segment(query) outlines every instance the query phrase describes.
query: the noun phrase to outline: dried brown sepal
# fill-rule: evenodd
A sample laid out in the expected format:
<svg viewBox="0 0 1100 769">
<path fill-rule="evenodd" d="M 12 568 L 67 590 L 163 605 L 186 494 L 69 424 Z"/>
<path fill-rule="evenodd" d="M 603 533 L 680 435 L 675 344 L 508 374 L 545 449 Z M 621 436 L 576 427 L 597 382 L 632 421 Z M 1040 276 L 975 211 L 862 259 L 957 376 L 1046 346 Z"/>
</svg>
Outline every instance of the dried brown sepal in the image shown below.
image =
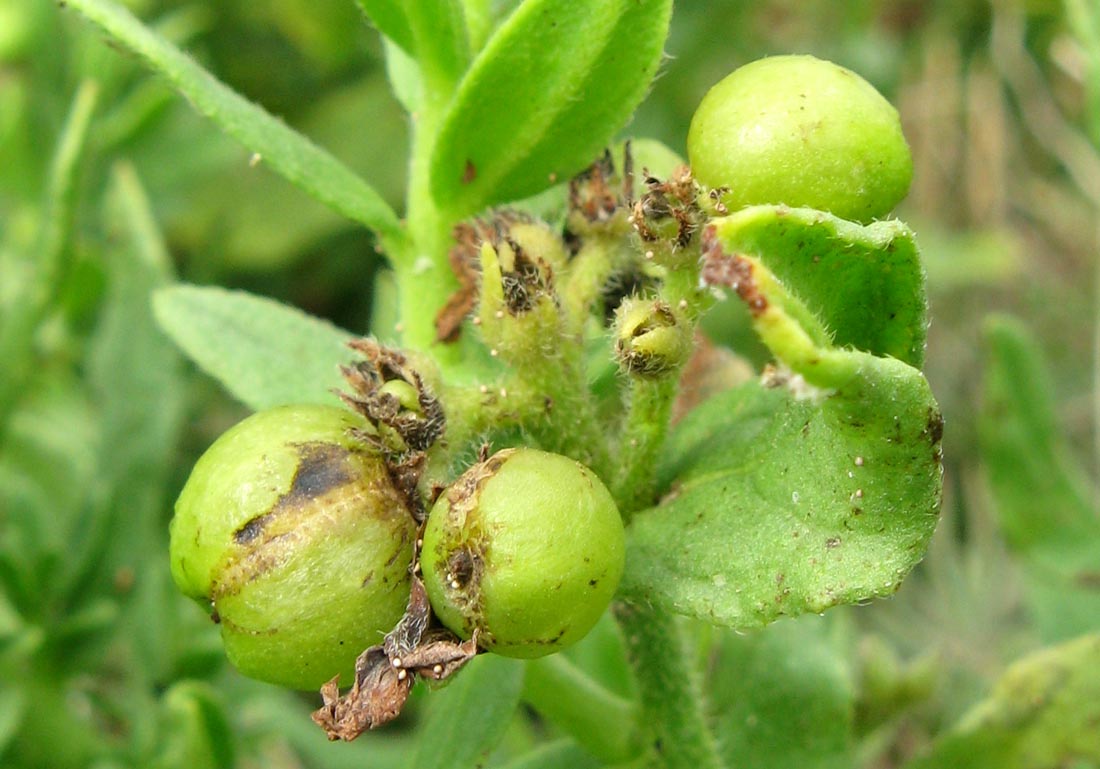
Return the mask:
<svg viewBox="0 0 1100 769">
<path fill-rule="evenodd" d="M 355 681 L 350 691 L 345 696 L 340 696 L 337 676 L 325 684 L 321 690 L 323 705 L 310 716 L 323 729 L 330 740 L 352 741 L 364 732 L 387 723 L 399 715 L 410 693 L 414 680 L 413 676 L 401 675 L 381 646 L 371 646 L 357 658 Z"/>
<path fill-rule="evenodd" d="M 569 207 L 571 220 L 577 217 L 590 224 L 600 224 L 609 222 L 614 218 L 624 201 L 630 198 L 633 179 L 632 162 L 624 163 L 624 170 L 628 168 L 630 173 L 624 173 L 623 188 L 616 190 L 614 184 L 615 168 L 610 150 L 605 150 L 603 155 L 590 166 L 571 180 L 569 184 Z"/>
<path fill-rule="evenodd" d="M 370 339 L 364 338 L 351 341 L 348 346 L 365 356 L 364 360 L 342 368 L 343 374 L 353 392 L 339 394 L 345 403 L 364 416 L 378 431 L 377 435 L 365 434 L 360 437 L 377 446 L 388 455 L 395 455 L 410 451 L 426 451 L 444 433 L 445 419 L 442 406 L 426 386 L 418 372 L 410 366 L 405 356 L 398 351 L 385 347 Z M 415 392 L 416 408 L 410 408 L 398 396 L 384 389 L 386 384 L 393 381 L 403 382 Z M 401 442 L 395 446 L 394 436 Z"/>
<path fill-rule="evenodd" d="M 630 217 L 631 224 L 643 240 L 649 243 L 668 240 L 673 248 L 678 250 L 688 247 L 706 217 L 697 202 L 697 186 L 688 166 L 683 165 L 676 168 L 668 181 L 647 175 L 644 182 L 646 190 L 634 204 Z"/>
<path fill-rule="evenodd" d="M 478 638 L 476 628 L 470 639 L 462 641 L 447 629 L 438 627 L 429 629 L 422 638 L 419 646 L 401 658 L 402 666 L 406 669 L 411 670 L 421 677 L 436 682 L 444 680 L 454 674 L 479 653 L 477 642 Z"/>
<path fill-rule="evenodd" d="M 431 619 L 431 609 L 423 582 L 420 578 L 414 575 L 411 581 L 410 597 L 405 614 L 391 632 L 385 636 L 383 647 L 386 653 L 392 659 L 400 659 L 411 653 L 419 645 Z"/>
<path fill-rule="evenodd" d="M 311 715 L 313 721 L 323 728 L 330 740 L 352 741 L 364 732 L 382 725 L 396 718 L 402 710 L 417 676 L 438 683 L 454 674 L 479 653 L 476 632 L 468 641 L 463 641 L 450 631 L 441 627 L 429 627 L 432 616 L 425 589 L 420 579 L 414 576 L 407 611 L 394 629 L 386 636 L 383 644 L 370 647 L 357 658 L 355 682 L 347 694 L 340 696 L 338 675 L 320 689 L 323 705 Z"/>
<path fill-rule="evenodd" d="M 540 257 L 531 255 L 515 240 L 508 238 L 505 245 L 512 250 L 513 257 L 511 269 L 505 269 L 502 263 L 501 279 L 505 304 L 509 314 L 516 316 L 529 312 L 544 297 L 554 297 L 553 288 L 553 274 L 551 266 Z"/>
</svg>

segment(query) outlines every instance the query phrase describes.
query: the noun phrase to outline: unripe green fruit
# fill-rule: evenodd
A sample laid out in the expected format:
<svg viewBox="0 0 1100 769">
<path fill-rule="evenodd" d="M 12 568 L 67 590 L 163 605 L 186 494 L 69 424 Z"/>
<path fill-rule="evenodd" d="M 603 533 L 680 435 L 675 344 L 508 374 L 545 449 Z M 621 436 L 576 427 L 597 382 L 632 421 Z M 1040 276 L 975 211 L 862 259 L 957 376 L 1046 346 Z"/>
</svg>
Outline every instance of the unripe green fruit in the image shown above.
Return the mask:
<svg viewBox="0 0 1100 769">
<path fill-rule="evenodd" d="M 199 459 L 177 502 L 171 529 L 171 569 L 181 591 L 213 608 L 230 661 L 245 675 L 292 688 L 316 688 L 337 674 L 350 682 L 356 656 L 366 647 L 378 643 L 402 616 L 409 594 L 416 523 L 393 486 L 382 459 L 351 438 L 350 430 L 365 424 L 347 410 L 324 406 L 288 406 L 257 413 L 228 430 Z"/>
<path fill-rule="evenodd" d="M 809 56 L 776 56 L 755 61 L 735 71 L 708 91 L 693 117 L 688 138 L 688 156 L 698 182 L 713 188 L 727 188 L 720 199 L 731 210 L 758 204 L 781 204 L 825 210 L 846 219 L 864 222 L 886 215 L 907 193 L 912 175 L 912 161 L 896 110 L 865 80 L 841 66 Z"/>
<path fill-rule="evenodd" d="M 508 449 L 471 468 L 440 496 L 429 515 L 421 555 L 423 577 L 432 608 L 444 625 L 465 639 L 477 631 L 479 646 L 506 656 L 532 658 L 559 651 L 584 637 L 604 612 L 616 590 L 624 567 L 625 543 L 621 517 L 608 490 L 588 468 L 566 457 L 532 449 Z"/>
</svg>

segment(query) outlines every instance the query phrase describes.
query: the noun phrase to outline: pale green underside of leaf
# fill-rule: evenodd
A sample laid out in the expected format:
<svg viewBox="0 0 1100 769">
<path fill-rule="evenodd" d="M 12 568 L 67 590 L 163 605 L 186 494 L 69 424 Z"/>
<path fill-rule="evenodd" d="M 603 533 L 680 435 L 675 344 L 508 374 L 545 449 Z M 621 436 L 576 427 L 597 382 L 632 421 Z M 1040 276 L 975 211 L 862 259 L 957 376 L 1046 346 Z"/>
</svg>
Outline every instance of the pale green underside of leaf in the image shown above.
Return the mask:
<svg viewBox="0 0 1100 769">
<path fill-rule="evenodd" d="M 852 347 L 882 356 L 890 355 L 919 368 L 923 362 L 927 322 L 927 304 L 924 273 L 913 233 L 901 220 L 886 220 L 863 226 L 814 209 L 793 209 L 780 206 L 751 206 L 718 221 L 717 230 L 728 251 L 757 255 L 790 294 L 806 306 L 823 326 L 834 347 Z"/>
<path fill-rule="evenodd" d="M 787 286 L 803 287 L 808 278 L 796 267 L 794 280 L 783 282 L 768 267 L 785 263 L 774 254 L 745 253 L 742 223 L 735 217 L 717 222 L 718 241 L 709 248 L 707 261 L 723 260 L 752 308 L 754 327 L 782 365 L 780 373 L 714 397 L 690 414 L 668 439 L 658 481 L 667 493 L 661 505 L 636 515 L 630 530 L 624 592 L 631 597 L 723 625 L 748 629 L 777 619 L 891 594 L 923 555 L 936 524 L 942 487 L 940 453 L 942 418 L 925 379 L 917 369 L 895 358 L 831 346 L 823 337 L 822 316 L 845 317 L 830 303 L 848 301 L 851 292 L 818 290 L 819 302 L 801 302 Z M 830 249 L 813 249 L 831 269 L 816 278 L 842 286 L 848 283 L 847 266 L 854 263 L 856 276 L 869 272 L 860 257 L 848 263 L 833 253 L 858 242 L 864 228 L 844 234 L 844 228 L 829 221 Z M 772 225 L 788 213 L 761 212 Z"/>
<path fill-rule="evenodd" d="M 255 104 L 251 103 L 219 81 L 192 59 L 146 27 L 125 8 L 109 0 L 71 0 L 67 5 L 73 7 L 106 32 L 113 40 L 139 57 L 188 99 L 197 111 L 209 118 L 259 157 L 261 161 L 318 200 L 340 213 L 388 238 L 402 237 L 401 225 L 395 213 L 374 189 L 333 156 Z"/>
<path fill-rule="evenodd" d="M 671 0 L 595 0 L 585 3 L 556 0 L 527 0 L 492 36 L 466 73 L 442 126 L 432 159 L 432 192 L 442 207 L 461 217 L 489 205 L 527 197 L 568 178 L 589 164 L 625 123 L 646 92 L 659 64 L 671 12 Z"/>
<path fill-rule="evenodd" d="M 1042 650 L 1012 665 L 997 683 L 991 695 L 968 712 L 953 732 L 942 738 L 928 756 L 906 765 L 907 769 L 1057 769 L 1100 762 L 1100 639 L 1100 635 L 1088 635 L 1062 645 Z"/>
<path fill-rule="evenodd" d="M 339 366 L 352 361 L 356 355 L 346 345 L 353 335 L 281 303 L 244 293 L 209 287 L 180 285 L 158 291 L 154 296 L 154 310 L 158 323 L 190 358 L 244 404 L 256 411 L 284 404 L 305 403 L 338 404 L 333 390 L 344 386 Z"/>
</svg>

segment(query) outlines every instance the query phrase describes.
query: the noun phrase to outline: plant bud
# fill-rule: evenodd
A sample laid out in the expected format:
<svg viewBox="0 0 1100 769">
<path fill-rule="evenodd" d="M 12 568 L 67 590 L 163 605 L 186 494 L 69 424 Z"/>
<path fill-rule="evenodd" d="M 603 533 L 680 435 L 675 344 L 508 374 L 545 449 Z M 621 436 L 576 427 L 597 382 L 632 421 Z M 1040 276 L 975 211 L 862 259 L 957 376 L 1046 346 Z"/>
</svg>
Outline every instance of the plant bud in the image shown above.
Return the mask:
<svg viewBox="0 0 1100 769">
<path fill-rule="evenodd" d="M 564 456 L 524 448 L 503 450 L 467 471 L 439 497 L 430 514 L 423 538 L 420 566 L 432 608 L 444 625 L 464 639 L 475 635 L 480 647 L 510 657 L 533 658 L 559 651 L 584 637 L 604 612 L 616 590 L 624 567 L 625 543 L 621 517 L 609 492 L 591 470 Z"/>
<path fill-rule="evenodd" d="M 171 527 L 171 567 L 176 584 L 187 595 L 211 607 L 231 663 L 247 676 L 293 688 L 314 689 L 338 674 L 349 680 L 358 653 L 381 640 L 402 616 L 408 598 L 416 523 L 393 485 L 383 459 L 351 435 L 365 423 L 346 410 L 324 406 L 286 406 L 255 414 L 223 434 L 199 460 L 178 499 Z"/>
<path fill-rule="evenodd" d="M 629 299 L 620 305 L 616 315 L 616 352 L 621 366 L 632 374 L 648 378 L 656 378 L 679 370 L 690 356 L 693 348 L 691 325 L 676 314 L 666 301 L 658 300 Z"/>
</svg>

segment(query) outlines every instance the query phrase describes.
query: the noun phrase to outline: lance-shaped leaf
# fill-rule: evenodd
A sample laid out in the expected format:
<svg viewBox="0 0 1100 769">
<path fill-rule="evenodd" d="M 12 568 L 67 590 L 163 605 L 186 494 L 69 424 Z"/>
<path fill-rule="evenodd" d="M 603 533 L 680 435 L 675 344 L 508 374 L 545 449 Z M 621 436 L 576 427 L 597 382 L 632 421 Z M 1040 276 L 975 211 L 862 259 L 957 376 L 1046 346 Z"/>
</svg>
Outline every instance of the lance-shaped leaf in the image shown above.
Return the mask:
<svg viewBox="0 0 1100 769">
<path fill-rule="evenodd" d="M 833 347 L 852 347 L 881 356 L 890 355 L 919 368 L 923 361 L 927 321 L 927 304 L 924 273 L 912 230 L 899 220 L 886 220 L 863 226 L 814 209 L 793 209 L 780 206 L 751 206 L 719 221 L 715 227 L 726 251 L 757 255 L 791 295 L 798 298 L 823 326 Z"/>
<path fill-rule="evenodd" d="M 717 227 L 706 231 L 704 273 L 712 283 L 733 287 L 750 308 L 755 329 L 784 367 L 768 376 L 711 399 L 689 415 L 669 438 L 659 479 L 668 493 L 660 505 L 636 515 L 630 531 L 624 591 L 669 609 L 735 627 L 761 626 L 777 618 L 891 594 L 922 556 L 936 523 L 942 486 L 940 455 L 942 417 L 921 372 L 897 359 L 828 346 L 821 341 L 824 326 L 757 257 L 728 251 Z"/>
<path fill-rule="evenodd" d="M 124 7 L 108 0 L 71 0 L 68 4 L 98 26 L 120 45 L 138 56 L 188 99 L 197 111 L 209 118 L 274 170 L 310 195 L 343 215 L 376 231 L 386 239 L 397 241 L 405 237 L 397 215 L 373 188 L 328 152 L 222 83 L 191 58 L 146 27 Z"/>
<path fill-rule="evenodd" d="M 154 296 L 154 312 L 159 325 L 199 367 L 222 383 L 231 394 L 256 411 L 284 404 L 305 403 L 336 404 L 332 390 L 344 386 L 339 366 L 356 356 L 346 346 L 352 337 L 349 333 L 283 304 L 242 292 L 228 291 L 220 288 L 180 285 L 158 291 Z"/>
<path fill-rule="evenodd" d="M 459 218 L 489 205 L 530 196 L 584 169 L 625 123 L 646 92 L 659 63 L 671 12 L 671 0 L 527 0 L 497 29 L 465 74 L 443 123 L 432 157 L 432 193 L 440 204 Z"/>
<path fill-rule="evenodd" d="M 1059 769 L 1063 767 L 1093 766 L 1100 760 L 1100 638 L 1095 633 L 1055 647 L 1042 650 L 1013 664 L 996 684 L 989 698 L 973 707 L 952 731 L 938 742 L 929 754 L 907 765 L 907 769 Z"/>
</svg>

